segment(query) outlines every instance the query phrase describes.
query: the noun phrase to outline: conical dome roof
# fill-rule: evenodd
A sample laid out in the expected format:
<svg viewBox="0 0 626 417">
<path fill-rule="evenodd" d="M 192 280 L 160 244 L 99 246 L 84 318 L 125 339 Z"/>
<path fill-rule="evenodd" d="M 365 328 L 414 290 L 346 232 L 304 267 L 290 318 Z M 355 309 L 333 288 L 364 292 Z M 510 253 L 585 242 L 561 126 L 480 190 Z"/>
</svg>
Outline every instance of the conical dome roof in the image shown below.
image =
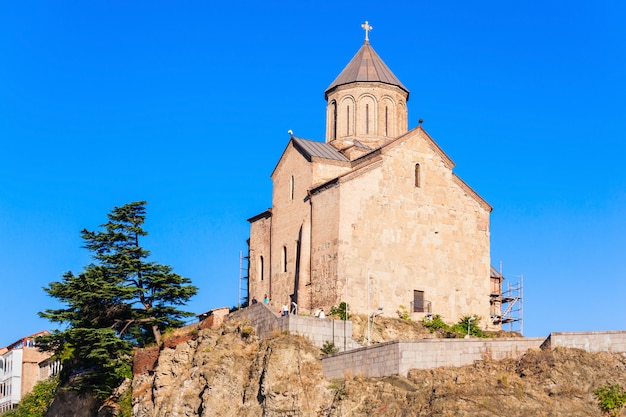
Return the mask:
<svg viewBox="0 0 626 417">
<path fill-rule="evenodd" d="M 347 84 L 357 82 L 379 82 L 396 86 L 407 92 L 407 101 L 409 91 L 399 80 L 381 59 L 371 46 L 367 40 L 348 64 L 338 76 L 325 91 L 325 97 L 327 98 L 329 92 L 336 87 Z"/>
</svg>

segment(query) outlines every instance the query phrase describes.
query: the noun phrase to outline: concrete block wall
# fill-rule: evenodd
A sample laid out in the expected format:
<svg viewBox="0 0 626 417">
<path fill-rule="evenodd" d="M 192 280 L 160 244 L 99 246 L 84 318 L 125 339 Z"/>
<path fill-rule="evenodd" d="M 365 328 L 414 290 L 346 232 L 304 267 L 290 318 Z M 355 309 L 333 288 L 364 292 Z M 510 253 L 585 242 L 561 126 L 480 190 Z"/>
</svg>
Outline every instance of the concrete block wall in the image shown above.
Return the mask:
<svg viewBox="0 0 626 417">
<path fill-rule="evenodd" d="M 557 347 L 577 348 L 592 352 L 606 351 L 611 352 L 626 352 L 626 331 L 593 331 L 589 332 L 552 332 L 544 344 L 544 347 L 553 349 Z"/>
<path fill-rule="evenodd" d="M 407 376 L 409 369 L 429 369 L 444 366 L 461 366 L 471 364 L 475 361 L 487 358 L 498 359 L 521 357 L 528 349 L 540 347 L 545 339 L 541 338 L 516 338 L 512 339 L 429 339 L 410 341 L 396 341 L 336 354 L 322 358 L 322 365 L 325 376 L 330 379 L 337 378 L 343 378 L 346 373 L 368 377 L 379 377 L 389 375 L 396 375 Z"/>
<path fill-rule="evenodd" d="M 284 325 L 282 323 L 282 318 L 272 310 L 269 306 L 264 303 L 257 303 L 230 313 L 225 320 L 248 320 L 254 329 L 258 337 L 262 338 L 270 336 L 275 331 L 280 332 L 284 329 Z"/>
<path fill-rule="evenodd" d="M 552 349 L 558 347 L 577 348 L 592 352 L 604 351 L 613 352 L 626 352 L 626 331 L 568 332 L 552 332 L 548 338 L 468 339 L 426 339 L 407 341 L 395 341 L 363 347 L 352 339 L 352 322 L 328 319 L 317 319 L 313 317 L 292 315 L 282 318 L 264 303 L 258 303 L 230 314 L 227 319 L 248 320 L 261 338 L 270 336 L 274 332 L 288 331 L 309 338 L 315 346 L 322 347 L 326 341 L 332 341 L 340 351 L 336 354 L 323 357 L 322 362 L 323 371 L 327 379 L 342 378 L 349 374 L 354 376 L 377 377 L 392 375 L 407 376 L 409 369 L 429 369 L 444 366 L 464 366 L 486 358 L 498 360 L 509 358 L 519 358 L 530 349 Z"/>
<path fill-rule="evenodd" d="M 352 339 L 352 322 L 348 321 L 329 319 L 318 319 L 308 316 L 302 316 L 292 315 L 286 318 L 288 323 L 288 329 L 291 334 L 298 334 L 308 338 L 312 341 L 315 346 L 321 347 L 328 341 L 332 342 L 339 351 L 351 350 L 362 346 Z"/>
<path fill-rule="evenodd" d="M 360 348 L 350 351 L 327 356 L 322 358 L 322 366 L 324 375 L 328 379 L 344 378 L 349 375 L 355 376 L 374 377 L 379 377 L 399 374 L 399 366 L 400 358 L 399 341 L 393 341 Z"/>
<path fill-rule="evenodd" d="M 321 348 L 328 341 L 332 341 L 340 351 L 349 350 L 362 346 L 352 339 L 352 322 L 332 319 L 319 319 L 309 316 L 291 315 L 284 317 L 280 316 L 264 303 L 256 303 L 248 307 L 235 311 L 228 316 L 227 320 L 248 320 L 255 329 L 257 336 L 261 338 L 268 337 L 273 333 L 287 331 L 292 334 L 298 334 L 311 340 L 314 345 Z"/>
<path fill-rule="evenodd" d="M 511 339 L 431 339 L 399 342 L 399 354 L 398 375 L 407 376 L 409 369 L 429 369 L 444 366 L 462 366 L 471 364 L 478 360 L 489 358 L 497 360 L 509 358 L 519 358 L 529 349 L 540 348 L 545 338 L 513 338 Z"/>
</svg>

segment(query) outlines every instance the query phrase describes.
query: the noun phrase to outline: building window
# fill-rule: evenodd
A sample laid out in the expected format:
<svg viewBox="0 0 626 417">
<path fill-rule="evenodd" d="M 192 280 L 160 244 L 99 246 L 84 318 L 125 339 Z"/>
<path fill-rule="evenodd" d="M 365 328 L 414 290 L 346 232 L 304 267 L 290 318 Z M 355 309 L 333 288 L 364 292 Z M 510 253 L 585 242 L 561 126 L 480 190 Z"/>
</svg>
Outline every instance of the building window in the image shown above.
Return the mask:
<svg viewBox="0 0 626 417">
<path fill-rule="evenodd" d="M 347 127 L 346 134 L 349 135 L 350 135 L 350 108 L 351 107 L 347 106 L 347 117 L 346 122 L 347 120 L 346 127 Z"/>
<path fill-rule="evenodd" d="M 413 312 L 424 312 L 424 291 L 416 290 L 414 290 L 413 308 Z"/>
<path fill-rule="evenodd" d="M 385 106 L 385 135 L 387 138 L 388 134 L 388 108 L 389 107 Z"/>
<path fill-rule="evenodd" d="M 283 266 L 283 272 L 287 272 L 287 247 L 285 246 L 283 246 L 282 256 Z"/>
<path fill-rule="evenodd" d="M 369 134 L 369 106 L 367 103 L 365 107 L 366 130 L 366 134 Z"/>
<path fill-rule="evenodd" d="M 290 179 L 289 190 L 289 199 L 292 200 L 294 199 L 295 179 L 293 175 L 292 175 Z"/>
<path fill-rule="evenodd" d="M 332 107 L 332 132 L 331 136 L 332 140 L 335 140 L 337 135 L 337 105 L 335 101 L 333 101 L 331 105 Z"/>
<path fill-rule="evenodd" d="M 263 256 L 260 256 L 259 259 L 258 265 L 259 273 L 258 271 L 259 275 L 261 281 L 264 280 L 264 260 Z"/>
<path fill-rule="evenodd" d="M 420 164 L 415 164 L 415 187 L 419 188 L 420 186 Z"/>
</svg>

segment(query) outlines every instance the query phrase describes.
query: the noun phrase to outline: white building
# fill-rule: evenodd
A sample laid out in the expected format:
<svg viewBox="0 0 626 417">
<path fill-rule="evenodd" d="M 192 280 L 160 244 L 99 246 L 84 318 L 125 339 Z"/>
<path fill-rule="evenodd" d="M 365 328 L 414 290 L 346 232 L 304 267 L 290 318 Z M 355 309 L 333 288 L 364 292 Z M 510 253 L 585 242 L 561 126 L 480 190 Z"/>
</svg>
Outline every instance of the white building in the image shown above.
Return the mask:
<svg viewBox="0 0 626 417">
<path fill-rule="evenodd" d="M 35 338 L 40 335 L 48 333 L 46 330 L 33 335 L 25 337 L 4 348 L 0 348 L 0 413 L 13 409 L 17 403 L 21 400 L 24 395 L 31 391 L 35 384 L 41 379 L 51 376 L 48 372 L 42 372 L 40 369 L 40 364 L 50 358 L 50 354 L 39 350 L 36 345 Z M 52 365 L 52 369 L 58 371 L 58 365 Z"/>
</svg>

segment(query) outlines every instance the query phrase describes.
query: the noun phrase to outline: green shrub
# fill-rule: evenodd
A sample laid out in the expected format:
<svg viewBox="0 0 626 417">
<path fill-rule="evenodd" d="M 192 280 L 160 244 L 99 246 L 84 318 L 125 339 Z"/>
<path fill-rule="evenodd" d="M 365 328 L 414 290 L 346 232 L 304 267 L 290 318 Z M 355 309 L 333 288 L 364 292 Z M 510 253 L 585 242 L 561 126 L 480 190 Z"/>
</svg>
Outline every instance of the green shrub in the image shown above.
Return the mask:
<svg viewBox="0 0 626 417">
<path fill-rule="evenodd" d="M 626 391 L 617 383 L 615 384 L 606 384 L 594 390 L 594 394 L 598 402 L 598 405 L 604 414 L 613 417 L 619 416 L 626 403 Z"/>
<path fill-rule="evenodd" d="M 328 387 L 334 394 L 334 400 L 340 400 L 348 396 L 348 392 L 345 384 L 345 380 L 339 379 L 332 379 Z"/>
<path fill-rule="evenodd" d="M 406 306 L 402 305 L 399 305 L 399 310 L 397 311 L 398 315 L 401 319 L 411 321 L 410 314 Z"/>
<path fill-rule="evenodd" d="M 120 406 L 118 417 L 133 417 L 132 410 L 132 387 L 129 387 L 120 397 L 118 401 L 119 408 Z"/>
<path fill-rule="evenodd" d="M 327 354 L 332 354 L 337 352 L 339 350 L 338 349 L 333 342 L 329 341 L 326 341 L 321 349 L 322 353 Z"/>
<path fill-rule="evenodd" d="M 333 306 L 331 309 L 330 314 L 334 316 L 338 316 L 341 320 L 348 320 L 350 316 L 349 311 L 349 305 L 344 302 L 341 302 L 338 307 Z"/>
<path fill-rule="evenodd" d="M 424 318 L 422 322 L 423 325 L 430 330 L 431 333 L 441 329 L 441 330 L 450 331 L 450 326 L 444 322 L 440 315 L 434 315 L 429 318 Z"/>
<path fill-rule="evenodd" d="M 2 414 L 2 417 L 43 417 L 47 411 L 49 406 L 55 395 L 58 384 L 58 378 L 41 380 L 34 386 L 32 391 L 24 396 L 16 408 Z"/>
<path fill-rule="evenodd" d="M 241 337 L 245 339 L 249 338 L 254 332 L 254 329 L 250 326 L 245 326 L 241 328 Z"/>
<path fill-rule="evenodd" d="M 481 317 L 477 315 L 466 315 L 456 324 L 451 327 L 450 330 L 461 335 L 466 334 L 464 335 L 470 334 L 469 335 L 481 338 L 488 338 L 492 336 L 483 332 L 480 327 L 479 324 L 481 320 Z M 468 323 L 469 325 L 469 334 L 468 331 Z"/>
</svg>

